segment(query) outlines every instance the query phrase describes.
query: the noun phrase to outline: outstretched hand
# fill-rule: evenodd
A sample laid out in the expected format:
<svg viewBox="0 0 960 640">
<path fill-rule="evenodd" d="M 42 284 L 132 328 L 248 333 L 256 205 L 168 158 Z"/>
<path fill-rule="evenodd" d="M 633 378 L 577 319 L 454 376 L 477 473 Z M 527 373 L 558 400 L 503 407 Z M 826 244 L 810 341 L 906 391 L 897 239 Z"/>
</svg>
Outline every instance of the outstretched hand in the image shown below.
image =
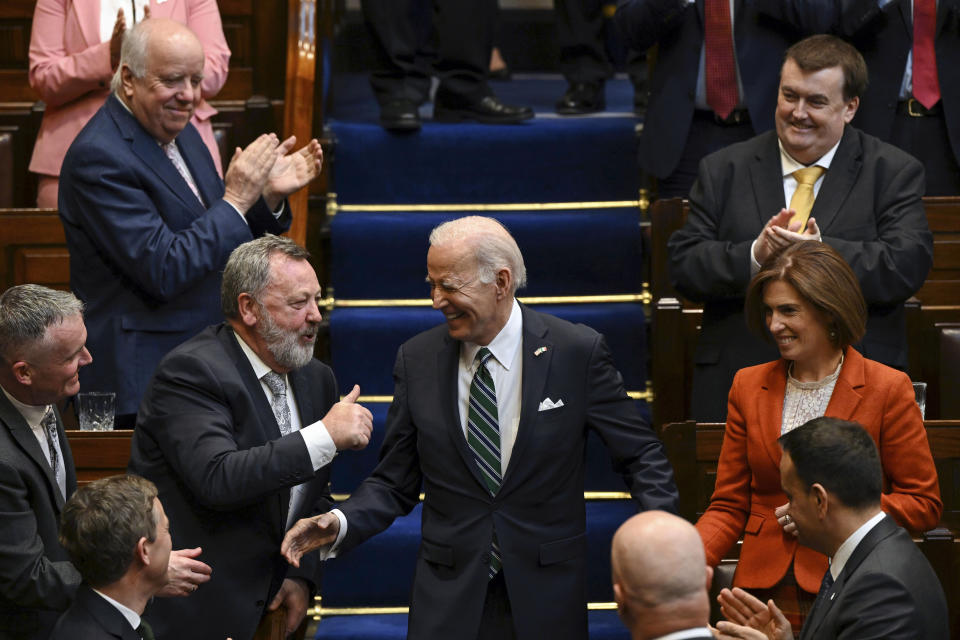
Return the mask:
<svg viewBox="0 0 960 640">
<path fill-rule="evenodd" d="M 281 545 L 281 553 L 293 567 L 299 567 L 301 557 L 306 553 L 334 542 L 340 530 L 340 521 L 336 514 L 329 512 L 314 517 L 301 519 L 288 530 Z"/>
<path fill-rule="evenodd" d="M 296 141 L 296 137 L 292 136 L 282 142 L 277 149 L 277 158 L 271 170 L 263 191 L 263 197 L 271 210 L 276 210 L 283 199 L 306 185 L 319 176 L 321 172 L 323 155 L 321 146 L 315 138 L 296 152 L 289 153 Z"/>
<path fill-rule="evenodd" d="M 192 594 L 202 584 L 210 580 L 212 571 L 211 567 L 203 562 L 196 559 L 202 552 L 201 547 L 191 549 L 171 550 L 167 572 L 167 584 L 156 594 L 162 597 L 185 596 Z"/>
</svg>

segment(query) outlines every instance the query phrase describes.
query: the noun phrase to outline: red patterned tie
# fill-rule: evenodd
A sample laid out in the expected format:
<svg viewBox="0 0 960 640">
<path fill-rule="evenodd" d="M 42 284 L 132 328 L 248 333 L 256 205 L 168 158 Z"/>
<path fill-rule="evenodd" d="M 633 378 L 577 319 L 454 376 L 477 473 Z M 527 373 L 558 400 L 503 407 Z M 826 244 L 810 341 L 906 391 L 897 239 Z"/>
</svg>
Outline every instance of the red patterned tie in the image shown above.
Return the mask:
<svg viewBox="0 0 960 640">
<path fill-rule="evenodd" d="M 737 105 L 738 95 L 732 34 L 732 24 L 729 0 L 705 0 L 705 64 L 707 103 L 719 117 L 726 119 Z"/>
<path fill-rule="evenodd" d="M 912 73 L 913 96 L 926 108 L 932 108 L 941 98 L 937 72 L 934 39 L 936 28 L 936 0 L 913 0 L 913 32 Z"/>
</svg>

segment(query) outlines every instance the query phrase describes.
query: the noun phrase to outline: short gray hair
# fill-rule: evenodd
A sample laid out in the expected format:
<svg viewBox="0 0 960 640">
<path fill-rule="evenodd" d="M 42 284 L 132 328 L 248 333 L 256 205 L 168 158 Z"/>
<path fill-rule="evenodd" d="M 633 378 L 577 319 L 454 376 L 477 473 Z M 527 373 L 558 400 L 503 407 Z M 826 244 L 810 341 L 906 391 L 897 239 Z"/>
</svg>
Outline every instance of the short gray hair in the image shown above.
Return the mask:
<svg viewBox="0 0 960 640">
<path fill-rule="evenodd" d="M 0 297 L 0 357 L 11 363 L 18 350 L 31 347 L 45 338 L 48 327 L 83 313 L 83 303 L 71 292 L 56 290 L 33 284 L 25 284 L 8 288 Z"/>
<path fill-rule="evenodd" d="M 266 234 L 259 238 L 242 244 L 233 250 L 224 269 L 221 290 L 221 308 L 225 318 L 234 319 L 239 316 L 238 296 L 245 292 L 259 301 L 262 293 L 270 283 L 270 257 L 278 253 L 297 260 L 310 260 L 310 254 L 307 250 L 286 237 Z"/>
<path fill-rule="evenodd" d="M 119 64 L 111 80 L 111 90 L 119 95 L 122 84 L 122 70 L 124 66 L 128 67 L 135 78 L 143 78 L 147 71 L 147 54 L 150 32 L 150 20 L 143 20 L 124 32 Z"/>
<path fill-rule="evenodd" d="M 515 240 L 506 228 L 498 221 L 492 218 L 479 216 L 468 216 L 443 223 L 434 228 L 429 237 L 430 246 L 440 246 L 455 242 L 470 243 L 477 263 L 477 275 L 480 281 L 486 284 L 494 282 L 497 272 L 505 267 L 512 273 L 512 294 L 526 285 L 526 272 L 522 254 Z"/>
</svg>

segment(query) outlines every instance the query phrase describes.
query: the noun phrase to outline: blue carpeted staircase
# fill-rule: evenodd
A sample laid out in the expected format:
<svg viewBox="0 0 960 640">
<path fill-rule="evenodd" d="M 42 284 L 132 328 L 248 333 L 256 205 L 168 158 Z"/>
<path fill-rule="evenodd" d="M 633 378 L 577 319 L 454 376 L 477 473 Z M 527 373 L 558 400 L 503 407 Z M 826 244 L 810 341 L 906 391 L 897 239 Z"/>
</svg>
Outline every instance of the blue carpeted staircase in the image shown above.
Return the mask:
<svg viewBox="0 0 960 640">
<path fill-rule="evenodd" d="M 627 80 L 614 80 L 607 85 L 608 111 L 600 116 L 562 119 L 553 116 L 552 105 L 566 85 L 558 76 L 519 77 L 493 86 L 503 101 L 536 106 L 537 119 L 519 126 L 445 125 L 431 123 L 427 107 L 421 132 L 407 135 L 388 134 L 377 125 L 377 109 L 363 75 L 334 76 L 329 124 L 335 142 L 332 170 L 335 203 L 330 210 L 330 296 L 336 301 L 328 316 L 332 365 L 343 390 L 360 383 L 364 402 L 374 414 L 374 437 L 365 451 L 340 453 L 333 467 L 333 494 L 348 495 L 375 465 L 393 385 L 391 373 L 397 347 L 408 338 L 443 321 L 430 306 L 425 278 L 428 231 L 444 220 L 475 213 L 497 217 L 512 231 L 526 259 L 529 286 L 518 294 L 535 308 L 593 327 L 606 335 L 627 387 L 646 414 L 647 354 L 641 232 L 637 199 L 631 86 Z M 323 618 L 316 638 L 343 640 L 394 640 L 406 637 L 406 607 L 420 535 L 420 507 L 348 555 L 327 562 L 322 589 Z M 636 511 L 599 438 L 590 435 L 586 478 L 589 563 L 590 639 L 628 639 L 610 604 L 609 543 L 616 526 Z"/>
</svg>

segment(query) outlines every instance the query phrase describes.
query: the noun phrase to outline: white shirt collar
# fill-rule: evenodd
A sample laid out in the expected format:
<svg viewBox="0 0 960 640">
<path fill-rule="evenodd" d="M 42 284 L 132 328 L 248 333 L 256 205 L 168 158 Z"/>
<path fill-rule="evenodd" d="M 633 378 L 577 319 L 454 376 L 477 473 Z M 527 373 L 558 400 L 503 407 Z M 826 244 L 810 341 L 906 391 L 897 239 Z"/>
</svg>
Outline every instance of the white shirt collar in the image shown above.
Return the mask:
<svg viewBox="0 0 960 640">
<path fill-rule="evenodd" d="M 490 351 L 495 359 L 508 371 L 514 357 L 522 342 L 522 313 L 518 303 L 515 298 L 512 303 L 511 313 L 507 322 L 494 339 L 486 346 Z M 463 342 L 461 350 L 461 358 L 467 370 L 472 370 L 474 358 L 482 346 L 469 342 Z"/>
<path fill-rule="evenodd" d="M 693 628 L 680 631 L 674 632 L 651 639 L 652 640 L 682 640 L 690 638 L 699 638 L 705 635 L 711 637 L 712 637 L 712 633 L 709 627 L 704 626 L 704 627 Z"/>
<path fill-rule="evenodd" d="M 131 609 L 119 602 L 111 598 L 98 590 L 92 589 L 95 593 L 104 599 L 118 610 L 131 625 L 135 630 L 140 626 L 141 616 Z"/>
<path fill-rule="evenodd" d="M 233 332 L 243 352 L 253 368 L 256 377 L 259 381 L 266 373 L 273 371 L 252 349 L 243 339 L 240 335 Z"/>
<path fill-rule="evenodd" d="M 782 175 L 785 177 L 791 174 L 795 171 L 810 166 L 820 166 L 828 171 L 840 143 L 840 140 L 820 158 L 815 162 L 810 165 L 805 165 L 799 162 L 789 155 L 783 146 L 782 142 L 778 138 L 782 169 Z"/>
<path fill-rule="evenodd" d="M 839 576 L 853 552 L 866 535 L 885 517 L 884 511 L 880 511 L 862 525 L 843 542 L 831 559 L 830 566 L 830 571 L 835 581 Z"/>
<path fill-rule="evenodd" d="M 50 405 L 28 405 L 21 402 L 11 395 L 7 390 L 0 387 L 8 399 L 17 411 L 21 414 L 28 425 L 32 429 L 39 425 L 50 407 Z"/>
</svg>

